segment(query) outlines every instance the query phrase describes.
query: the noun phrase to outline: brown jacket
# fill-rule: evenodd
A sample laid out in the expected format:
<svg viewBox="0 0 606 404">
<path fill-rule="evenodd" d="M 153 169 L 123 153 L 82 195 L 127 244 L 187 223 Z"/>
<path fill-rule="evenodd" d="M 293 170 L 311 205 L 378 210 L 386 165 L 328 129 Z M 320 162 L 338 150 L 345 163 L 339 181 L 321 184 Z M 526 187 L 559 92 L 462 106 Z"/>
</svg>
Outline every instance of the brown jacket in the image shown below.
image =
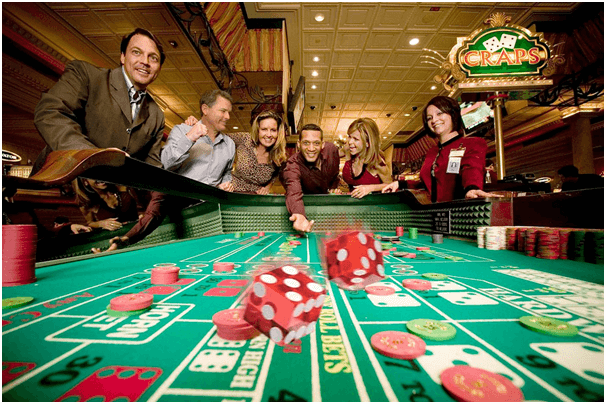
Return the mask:
<svg viewBox="0 0 606 404">
<path fill-rule="evenodd" d="M 142 103 L 138 114 L 133 124 L 127 87 L 121 68 L 109 69 L 96 67 L 83 61 L 73 61 L 67 64 L 65 71 L 59 80 L 48 92 L 43 94 L 35 110 L 35 126 L 48 145 L 35 162 L 33 174 L 41 167 L 50 151 L 61 150 L 115 147 L 127 152 L 130 156 L 159 167 L 161 166 L 160 156 L 162 136 L 164 128 L 164 114 L 148 93 Z"/>
</svg>

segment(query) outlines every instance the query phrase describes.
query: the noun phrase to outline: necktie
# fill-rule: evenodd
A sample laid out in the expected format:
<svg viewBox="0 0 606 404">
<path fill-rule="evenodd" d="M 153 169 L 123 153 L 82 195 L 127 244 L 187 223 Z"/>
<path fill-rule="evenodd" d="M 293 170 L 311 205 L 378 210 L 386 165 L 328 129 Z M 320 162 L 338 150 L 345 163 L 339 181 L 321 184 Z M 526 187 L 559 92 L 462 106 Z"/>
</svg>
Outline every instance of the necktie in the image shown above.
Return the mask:
<svg viewBox="0 0 606 404">
<path fill-rule="evenodd" d="M 132 86 L 130 91 L 131 97 L 130 96 L 130 101 L 132 117 L 133 121 L 134 121 L 138 113 L 143 97 L 142 97 L 144 93 L 143 91 L 136 91 L 134 87 L 135 86 Z"/>
</svg>

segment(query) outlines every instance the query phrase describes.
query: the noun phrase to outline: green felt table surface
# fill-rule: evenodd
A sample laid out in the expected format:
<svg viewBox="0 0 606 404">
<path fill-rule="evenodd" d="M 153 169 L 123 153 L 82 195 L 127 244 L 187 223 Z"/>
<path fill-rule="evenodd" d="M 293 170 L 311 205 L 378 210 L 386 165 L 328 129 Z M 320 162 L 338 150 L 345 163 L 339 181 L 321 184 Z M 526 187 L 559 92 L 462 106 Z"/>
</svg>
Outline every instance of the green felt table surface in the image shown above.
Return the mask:
<svg viewBox="0 0 606 404">
<path fill-rule="evenodd" d="M 384 256 L 386 276 L 382 283 L 396 289 L 395 295 L 371 296 L 364 291 L 342 290 L 329 280 L 321 262 L 320 246 L 326 234 L 312 233 L 291 249 L 284 247 L 290 233 L 270 232 L 257 239 L 255 233 L 244 233 L 242 239 L 226 234 L 81 259 L 52 262 L 37 267 L 35 284 L 2 288 L 2 298 L 21 296 L 35 297 L 27 306 L 2 312 L 3 401 L 223 401 L 455 401 L 441 385 L 439 375 L 447 367 L 466 364 L 504 375 L 522 390 L 526 400 L 551 401 L 604 401 L 604 266 L 580 262 L 532 258 L 518 252 L 481 250 L 472 242 L 444 238 L 444 244 L 432 244 L 430 236 L 421 234 L 415 240 L 403 236 L 397 250 L 417 253 L 416 259 Z M 218 337 L 211 319 L 217 311 L 241 306 L 254 272 L 272 265 L 288 265 L 302 269 L 327 288 L 327 297 L 314 333 L 281 348 L 263 335 L 248 341 L 227 341 Z M 376 332 L 389 330 L 406 331 L 406 322 L 422 317 L 450 323 L 458 330 L 453 340 L 427 342 L 427 352 L 412 361 L 388 358 L 373 350 L 369 341 Z M 107 317 L 106 308 L 113 296 L 141 292 L 155 294 L 151 311 L 135 317 Z M 553 317 L 577 325 L 579 334 L 571 338 L 536 333 L 522 326 L 517 319 L 529 315 Z M 178 285 L 150 285 L 151 268 L 168 264 L 182 268 Z M 422 274 L 431 272 L 448 275 L 448 279 L 432 281 L 431 291 L 408 290 L 401 285 L 404 279 L 422 279 Z M 233 272 L 213 272 L 213 262 L 234 262 Z M 430 246 L 431 251 L 416 251 L 419 246 Z"/>
</svg>

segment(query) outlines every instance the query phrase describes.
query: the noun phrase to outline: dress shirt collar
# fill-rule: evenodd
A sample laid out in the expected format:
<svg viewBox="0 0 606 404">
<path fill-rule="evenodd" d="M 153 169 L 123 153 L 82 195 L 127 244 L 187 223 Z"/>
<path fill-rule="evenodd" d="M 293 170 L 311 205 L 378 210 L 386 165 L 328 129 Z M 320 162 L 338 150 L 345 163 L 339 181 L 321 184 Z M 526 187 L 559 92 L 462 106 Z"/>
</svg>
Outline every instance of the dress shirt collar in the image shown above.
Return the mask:
<svg viewBox="0 0 606 404">
<path fill-rule="evenodd" d="M 147 91 L 143 90 L 137 91 L 132 83 L 129 78 L 124 69 L 124 68 L 123 64 L 121 67 L 123 75 L 125 80 L 129 95 L 129 99 L 132 104 L 134 102 L 139 103 L 145 96 Z M 138 93 L 139 97 L 138 96 L 136 100 L 135 98 L 135 94 Z"/>
</svg>

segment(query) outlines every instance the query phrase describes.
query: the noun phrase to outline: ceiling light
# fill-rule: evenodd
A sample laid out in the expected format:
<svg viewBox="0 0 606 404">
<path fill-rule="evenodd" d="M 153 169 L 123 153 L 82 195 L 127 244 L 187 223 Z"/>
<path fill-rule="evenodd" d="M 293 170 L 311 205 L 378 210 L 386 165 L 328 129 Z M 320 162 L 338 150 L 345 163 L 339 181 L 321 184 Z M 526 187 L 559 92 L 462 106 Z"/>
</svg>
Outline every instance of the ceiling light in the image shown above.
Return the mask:
<svg viewBox="0 0 606 404">
<path fill-rule="evenodd" d="M 320 60 L 319 57 L 315 56 L 313 59 L 314 62 L 318 62 Z"/>
<path fill-rule="evenodd" d="M 312 85 L 311 88 L 311 89 L 315 89 L 318 87 L 316 85 Z"/>
<path fill-rule="evenodd" d="M 436 90 L 437 87 L 434 85 L 431 87 L 431 90 Z"/>
<path fill-rule="evenodd" d="M 405 113 L 404 116 L 407 117 L 411 115 L 409 113 Z"/>
<path fill-rule="evenodd" d="M 391 133 L 393 132 L 388 132 L 389 135 L 393 134 Z"/>
<path fill-rule="evenodd" d="M 319 13 L 320 14 L 316 14 L 315 19 L 318 22 L 322 22 L 324 19 L 325 18 L 323 14 Z"/>
<path fill-rule="evenodd" d="M 235 126 L 232 128 L 235 130 L 239 129 L 239 127 Z"/>
<path fill-rule="evenodd" d="M 316 71 L 312 71 L 312 73 L 311 73 L 313 77 L 317 77 L 318 76 L 318 72 Z"/>
<path fill-rule="evenodd" d="M 412 38 L 409 42 L 409 44 L 414 46 L 415 45 L 419 44 L 420 40 L 417 38 Z"/>
<path fill-rule="evenodd" d="M 384 135 L 383 139 L 387 139 L 386 135 L 385 137 Z"/>
</svg>

